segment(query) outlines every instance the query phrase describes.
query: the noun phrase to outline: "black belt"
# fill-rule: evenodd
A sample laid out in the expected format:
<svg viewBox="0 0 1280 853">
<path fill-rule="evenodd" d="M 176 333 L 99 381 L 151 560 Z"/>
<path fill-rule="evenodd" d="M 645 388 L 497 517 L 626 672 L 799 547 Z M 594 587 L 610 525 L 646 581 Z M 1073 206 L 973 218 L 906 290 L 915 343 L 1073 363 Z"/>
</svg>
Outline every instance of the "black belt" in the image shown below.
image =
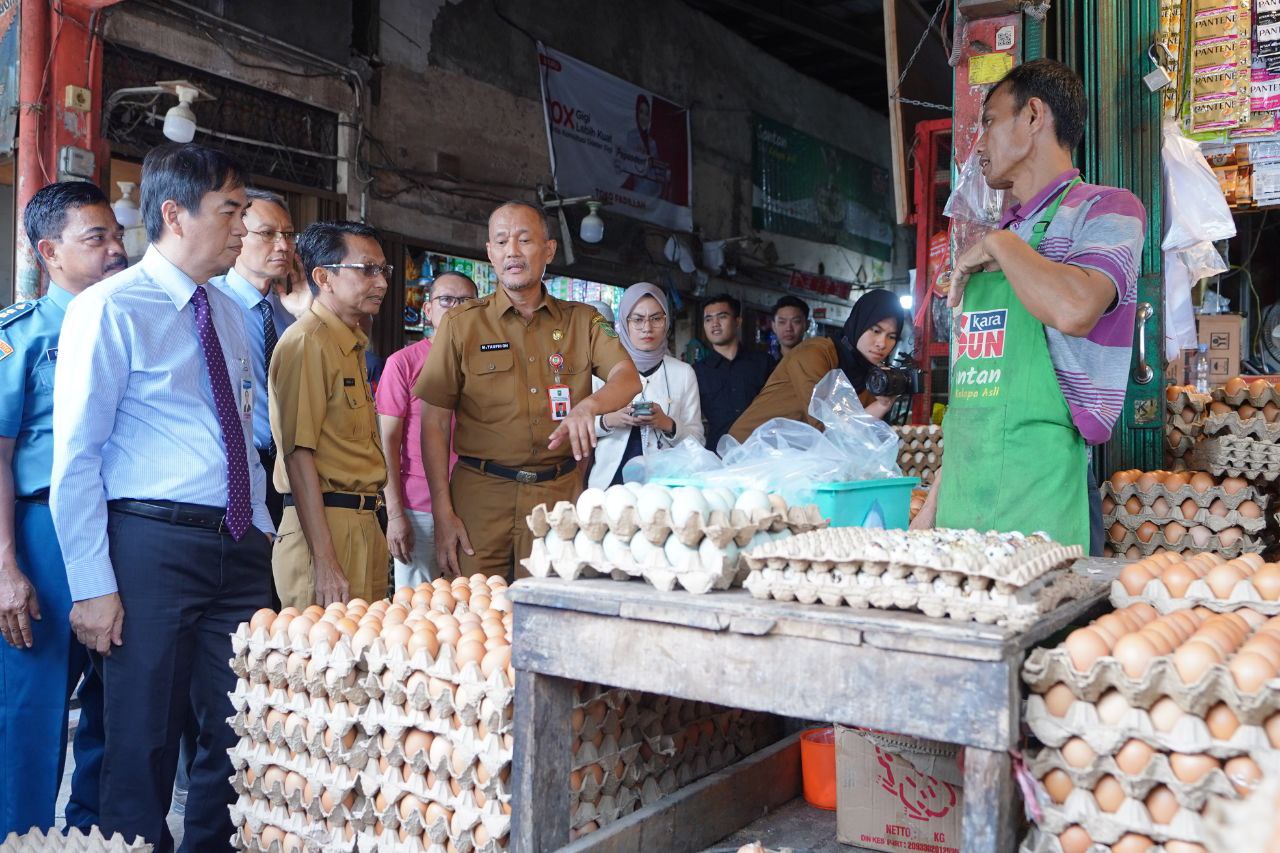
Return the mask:
<svg viewBox="0 0 1280 853">
<path fill-rule="evenodd" d="M 482 473 L 489 474 L 527 484 L 535 483 L 555 479 L 574 470 L 577 464 L 575 460 L 569 459 L 551 468 L 539 470 L 513 469 L 489 461 L 467 456 L 459 456 L 458 461 Z"/>
<path fill-rule="evenodd" d="M 46 489 L 30 495 L 17 497 L 17 500 L 30 503 L 45 504 L 49 504 L 49 490 Z"/>
<path fill-rule="evenodd" d="M 378 511 L 382 509 L 384 505 L 382 495 L 378 494 L 372 495 L 349 493 L 323 493 L 323 505 L 327 507 L 361 510 Z M 296 502 L 292 494 L 283 494 L 283 507 L 295 506 Z"/>
<path fill-rule="evenodd" d="M 222 507 L 159 500 L 149 501 L 126 499 L 108 501 L 108 509 L 140 517 L 162 521 L 176 525 L 206 529 L 229 535 L 230 531 L 226 526 L 226 509 Z"/>
</svg>

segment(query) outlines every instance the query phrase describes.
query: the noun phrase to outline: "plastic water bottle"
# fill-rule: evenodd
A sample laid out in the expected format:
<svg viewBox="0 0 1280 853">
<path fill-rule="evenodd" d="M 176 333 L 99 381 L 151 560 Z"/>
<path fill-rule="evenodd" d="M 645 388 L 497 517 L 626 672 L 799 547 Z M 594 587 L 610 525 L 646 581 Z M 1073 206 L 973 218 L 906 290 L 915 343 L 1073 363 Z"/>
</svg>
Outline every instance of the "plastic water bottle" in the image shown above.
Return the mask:
<svg viewBox="0 0 1280 853">
<path fill-rule="evenodd" d="M 1197 392 L 1205 394 L 1210 393 L 1210 364 L 1207 344 L 1201 342 L 1198 346 L 1194 364 L 1194 384 Z"/>
</svg>

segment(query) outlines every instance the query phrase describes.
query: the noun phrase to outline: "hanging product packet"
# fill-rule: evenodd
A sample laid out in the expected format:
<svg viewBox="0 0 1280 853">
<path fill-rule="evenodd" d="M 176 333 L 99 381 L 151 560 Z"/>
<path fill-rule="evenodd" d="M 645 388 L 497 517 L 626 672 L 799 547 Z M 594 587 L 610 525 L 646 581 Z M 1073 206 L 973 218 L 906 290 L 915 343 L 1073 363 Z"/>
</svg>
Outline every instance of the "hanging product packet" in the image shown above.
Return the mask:
<svg viewBox="0 0 1280 853">
<path fill-rule="evenodd" d="M 979 137 L 975 138 L 973 148 L 961 168 L 958 180 L 944 207 L 944 216 L 953 219 L 961 219 L 994 227 L 998 227 L 1004 204 L 1004 190 L 991 189 L 982 173 L 978 145 Z"/>
</svg>

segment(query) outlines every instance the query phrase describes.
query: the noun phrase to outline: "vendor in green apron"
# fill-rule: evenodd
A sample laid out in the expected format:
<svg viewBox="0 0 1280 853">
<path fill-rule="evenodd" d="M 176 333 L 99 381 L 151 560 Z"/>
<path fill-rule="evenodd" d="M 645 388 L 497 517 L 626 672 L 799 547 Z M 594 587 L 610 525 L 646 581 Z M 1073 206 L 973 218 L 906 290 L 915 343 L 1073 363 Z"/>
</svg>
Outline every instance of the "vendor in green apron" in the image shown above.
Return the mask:
<svg viewBox="0 0 1280 853">
<path fill-rule="evenodd" d="M 913 525 L 1047 533 L 1056 541 L 1101 553 L 1101 517 L 1097 486 L 1087 462 L 1087 445 L 1107 441 L 1123 406 L 1133 339 L 1137 273 L 1145 230 L 1145 210 L 1126 190 L 1085 184 L 1072 166 L 1072 153 L 1082 139 L 1086 103 L 1081 79 L 1062 63 L 1039 59 L 1016 68 L 987 94 L 982 116 L 983 132 L 976 146 L 987 185 L 1007 191 L 1015 203 L 1007 209 L 1000 229 L 987 234 L 953 263 L 948 299 L 954 313 L 949 409 L 943 424 L 947 447 L 943 472 Z"/>
</svg>

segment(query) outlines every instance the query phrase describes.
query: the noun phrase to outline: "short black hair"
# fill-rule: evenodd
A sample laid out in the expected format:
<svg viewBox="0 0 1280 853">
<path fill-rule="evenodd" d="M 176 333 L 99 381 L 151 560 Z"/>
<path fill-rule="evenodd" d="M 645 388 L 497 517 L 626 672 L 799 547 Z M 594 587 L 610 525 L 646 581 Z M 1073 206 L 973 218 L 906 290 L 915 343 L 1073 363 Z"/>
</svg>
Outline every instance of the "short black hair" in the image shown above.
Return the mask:
<svg viewBox="0 0 1280 853">
<path fill-rule="evenodd" d="M 536 205 L 526 201 L 520 200 L 509 200 L 500 204 L 491 211 L 489 218 L 490 222 L 494 216 L 500 209 L 511 207 L 523 208 L 533 211 L 543 226 L 545 239 L 552 239 L 552 233 L 551 222 L 547 213 Z"/>
<path fill-rule="evenodd" d="M 108 198 L 97 185 L 83 181 L 65 181 L 46 185 L 36 192 L 28 202 L 23 213 L 24 228 L 33 251 L 39 257 L 37 246 L 42 239 L 59 240 L 65 228 L 69 211 L 82 207 L 98 205 L 109 205 Z"/>
<path fill-rule="evenodd" d="M 308 226 L 298 237 L 296 246 L 309 281 L 315 284 L 311 279 L 312 272 L 315 268 L 342 262 L 347 253 L 346 236 L 366 237 L 380 242 L 381 238 L 377 230 L 366 224 L 348 220 L 314 222 Z"/>
<path fill-rule="evenodd" d="M 280 207 L 287 213 L 289 212 L 288 204 L 283 196 L 276 192 L 256 187 L 246 187 L 246 194 L 251 205 L 253 202 L 258 201 L 275 204 Z"/>
<path fill-rule="evenodd" d="M 1056 137 L 1060 145 L 1067 150 L 1074 150 L 1082 142 L 1088 104 L 1082 80 L 1076 72 L 1063 63 L 1048 59 L 1037 59 L 1017 66 L 989 91 L 984 101 L 984 105 L 1000 90 L 1006 88 L 1013 99 L 1015 112 L 1022 112 L 1031 97 L 1039 98 L 1049 109 L 1053 117 Z"/>
<path fill-rule="evenodd" d="M 741 316 L 741 304 L 737 298 L 726 293 L 722 293 L 711 297 L 704 301 L 702 306 L 703 312 L 712 305 L 720 303 L 728 303 L 732 316 L 736 318 Z"/>
<path fill-rule="evenodd" d="M 474 280 L 462 272 L 451 270 L 442 272 L 435 276 L 431 283 L 430 290 L 434 291 L 435 284 L 444 278 L 451 277 L 458 278 L 469 284 L 474 293 L 478 293 L 478 288 Z"/>
<path fill-rule="evenodd" d="M 783 308 L 790 307 L 800 309 L 806 321 L 810 318 L 810 308 L 807 303 L 795 296 L 787 294 L 781 297 L 775 302 L 770 315 L 771 319 L 775 319 L 779 311 Z"/>
<path fill-rule="evenodd" d="M 163 236 L 164 227 L 161 207 L 166 200 L 173 200 L 186 211 L 197 211 L 204 196 L 225 186 L 240 187 L 244 185 L 244 170 L 235 160 L 221 151 L 194 143 L 158 145 L 145 155 L 142 169 L 140 209 L 149 241 L 154 243 Z"/>
</svg>

